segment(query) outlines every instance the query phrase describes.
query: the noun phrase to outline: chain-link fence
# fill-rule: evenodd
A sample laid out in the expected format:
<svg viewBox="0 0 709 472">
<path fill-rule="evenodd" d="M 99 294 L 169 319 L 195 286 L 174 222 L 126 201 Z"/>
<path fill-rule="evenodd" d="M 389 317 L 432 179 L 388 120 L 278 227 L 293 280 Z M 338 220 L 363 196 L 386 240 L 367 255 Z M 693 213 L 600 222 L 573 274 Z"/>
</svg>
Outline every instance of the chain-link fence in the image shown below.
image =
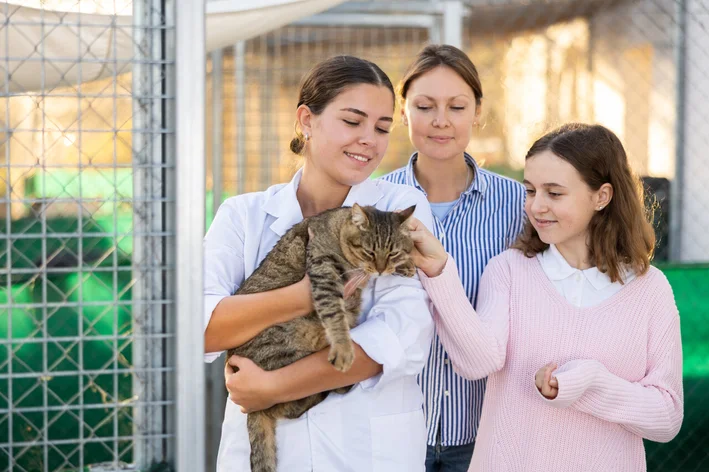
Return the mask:
<svg viewBox="0 0 709 472">
<path fill-rule="evenodd" d="M 703 189 L 709 176 L 709 124 L 709 2 L 696 0 L 605 0 L 571 1 L 472 0 L 429 2 L 347 2 L 328 11 L 213 54 L 208 70 L 208 128 L 213 132 L 207 146 L 208 188 L 217 191 L 216 206 L 223 196 L 264 189 L 274 183 L 288 181 L 300 162 L 289 152 L 299 81 L 313 64 L 334 54 L 353 54 L 375 61 L 397 82 L 418 50 L 429 42 L 450 42 L 463 48 L 476 63 L 483 83 L 483 126 L 474 136 L 468 151 L 485 167 L 519 179 L 527 147 L 544 131 L 568 121 L 598 122 L 614 130 L 626 145 L 633 167 L 660 204 L 655 221 L 659 242 L 655 262 L 670 278 L 681 313 L 685 359 L 686 418 L 680 435 L 668 445 L 646 443 L 650 471 L 706 470 L 709 466 L 709 353 L 705 340 L 709 338 L 709 264 L 709 194 Z M 375 177 L 406 164 L 412 149 L 404 126 L 395 126 L 386 156 Z M 210 407 L 218 409 L 224 396 L 220 370 L 215 375 Z M 213 409 L 212 448 L 217 444 L 220 412 Z"/>
<path fill-rule="evenodd" d="M 166 92 L 172 61 L 164 39 L 172 31 L 164 2 L 149 0 L 84 1 L 40 0 L 0 4 L 0 209 L 6 220 L 0 234 L 0 471 L 69 471 L 104 462 L 105 470 L 118 470 L 131 463 L 144 470 L 161 467 L 168 456 L 175 431 L 168 413 L 174 402 L 174 360 L 166 354 L 175 334 L 170 320 L 175 301 L 168 288 L 175 260 L 167 249 L 175 234 L 167 214 L 165 144 L 174 132 L 165 113 L 173 99 Z"/>
</svg>

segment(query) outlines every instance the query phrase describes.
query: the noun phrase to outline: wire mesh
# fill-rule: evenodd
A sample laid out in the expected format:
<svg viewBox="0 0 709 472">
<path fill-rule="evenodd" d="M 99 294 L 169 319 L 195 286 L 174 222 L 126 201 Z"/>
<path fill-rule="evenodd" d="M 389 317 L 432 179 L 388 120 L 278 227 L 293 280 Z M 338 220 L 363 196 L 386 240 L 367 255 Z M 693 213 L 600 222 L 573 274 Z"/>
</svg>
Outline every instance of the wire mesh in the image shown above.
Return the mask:
<svg viewBox="0 0 709 472">
<path fill-rule="evenodd" d="M 160 110 L 173 98 L 164 94 L 167 66 L 163 36 L 170 30 L 161 1 L 54 1 L 0 4 L 0 124 L 0 209 L 5 217 L 0 240 L 0 471 L 41 471 L 78 470 L 100 463 L 114 471 L 135 464 L 144 470 L 165 461 L 169 443 L 175 435 L 165 418 L 175 399 L 168 382 L 175 367 L 166 348 L 174 336 L 166 322 L 175 301 L 167 295 L 165 280 L 174 269 L 164 245 L 175 236 L 162 222 L 167 200 L 164 190 L 166 163 L 161 144 L 172 135 Z"/>
</svg>

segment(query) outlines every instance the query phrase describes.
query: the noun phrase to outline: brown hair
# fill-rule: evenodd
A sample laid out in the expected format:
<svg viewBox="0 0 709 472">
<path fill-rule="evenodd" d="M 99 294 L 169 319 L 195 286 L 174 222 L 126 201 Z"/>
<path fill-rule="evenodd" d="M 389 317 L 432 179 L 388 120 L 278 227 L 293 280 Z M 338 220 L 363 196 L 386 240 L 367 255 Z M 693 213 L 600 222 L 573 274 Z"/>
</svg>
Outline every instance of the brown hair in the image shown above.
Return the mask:
<svg viewBox="0 0 709 472">
<path fill-rule="evenodd" d="M 438 67 L 443 66 L 448 67 L 459 75 L 471 88 L 475 96 L 476 106 L 480 106 L 483 95 L 482 87 L 478 72 L 475 66 L 468 56 L 462 50 L 450 45 L 441 45 L 433 44 L 425 47 L 419 52 L 414 61 L 409 67 L 397 88 L 398 93 L 402 100 L 405 100 L 409 88 L 412 82 L 422 75 Z"/>
<path fill-rule="evenodd" d="M 305 104 L 313 114 L 317 115 L 321 114 L 328 104 L 348 87 L 359 84 L 368 84 L 386 87 L 395 95 L 393 86 L 388 76 L 383 72 L 381 68 L 372 62 L 352 56 L 340 55 L 325 60 L 315 65 L 304 78 L 300 89 L 297 108 Z M 296 123 L 296 136 L 291 140 L 290 148 L 293 153 L 300 154 L 305 146 L 305 140 Z"/>
<path fill-rule="evenodd" d="M 645 208 L 643 186 L 630 168 L 624 147 L 616 135 L 604 126 L 573 123 L 562 126 L 537 140 L 528 151 L 525 161 L 546 150 L 571 164 L 580 174 L 585 183 L 594 191 L 607 182 L 613 187 L 613 197 L 607 206 L 594 214 L 588 226 L 589 242 L 589 260 L 602 272 L 606 273 L 613 282 L 621 280 L 622 265 L 627 265 L 638 274 L 644 274 L 649 268 L 655 245 L 655 235 L 651 224 L 652 208 Z M 549 245 L 541 241 L 531 222 L 527 221 L 523 232 L 512 247 L 522 250 L 526 256 L 530 257 L 547 249 Z"/>
</svg>

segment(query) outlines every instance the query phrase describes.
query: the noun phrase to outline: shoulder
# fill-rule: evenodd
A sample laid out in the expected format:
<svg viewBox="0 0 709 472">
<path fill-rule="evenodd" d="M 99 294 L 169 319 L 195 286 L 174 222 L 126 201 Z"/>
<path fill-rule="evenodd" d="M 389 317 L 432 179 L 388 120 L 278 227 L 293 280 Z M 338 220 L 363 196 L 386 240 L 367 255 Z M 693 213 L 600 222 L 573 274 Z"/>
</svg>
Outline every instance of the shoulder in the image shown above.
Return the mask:
<svg viewBox="0 0 709 472">
<path fill-rule="evenodd" d="M 499 196 L 505 198 L 505 200 L 514 203 L 519 200 L 524 200 L 526 196 L 526 190 L 523 184 L 513 179 L 496 173 L 489 170 L 480 168 L 479 170 L 480 176 L 484 181 L 487 186 L 486 191 L 489 194 Z"/>
<path fill-rule="evenodd" d="M 379 179 L 372 181 L 382 193 L 384 199 L 388 202 L 396 202 L 398 203 L 403 201 L 418 202 L 428 202 L 424 194 L 414 187 L 408 185 L 384 180 Z"/>
<path fill-rule="evenodd" d="M 665 274 L 659 269 L 651 265 L 646 273 L 638 276 L 644 283 L 644 289 L 641 295 L 644 298 L 656 298 L 655 303 L 660 306 L 676 306 L 675 298 L 673 289 Z"/>
<path fill-rule="evenodd" d="M 405 184 L 407 179 L 406 180 L 406 175 L 407 167 L 402 167 L 378 178 L 378 180 L 401 184 Z"/>
<path fill-rule="evenodd" d="M 535 261 L 535 256 L 528 257 L 519 249 L 510 248 L 503 251 L 490 259 L 486 267 L 494 267 L 505 270 L 508 273 L 518 273 L 522 269 L 530 267 Z"/>
<path fill-rule="evenodd" d="M 227 198 L 220 206 L 219 211 L 226 211 L 235 214 L 244 214 L 259 208 L 274 195 L 288 184 L 286 183 L 283 183 L 274 185 L 263 191 L 253 192 L 246 193 Z"/>
<path fill-rule="evenodd" d="M 263 191 L 255 192 L 251 192 L 227 198 L 219 207 L 215 215 L 214 220 L 210 228 L 210 232 L 214 227 L 219 228 L 230 227 L 239 232 L 243 232 L 243 228 L 247 226 L 247 222 L 264 215 L 263 205 L 266 201 L 288 184 L 277 184 Z"/>
<path fill-rule="evenodd" d="M 431 211 L 430 205 L 425 195 L 417 189 L 411 186 L 377 179 L 372 182 L 383 195 L 376 205 L 377 208 L 384 211 L 389 211 L 402 210 L 415 205 L 416 207 L 414 215 L 420 221 L 432 232 L 434 228 L 433 217 Z"/>
</svg>

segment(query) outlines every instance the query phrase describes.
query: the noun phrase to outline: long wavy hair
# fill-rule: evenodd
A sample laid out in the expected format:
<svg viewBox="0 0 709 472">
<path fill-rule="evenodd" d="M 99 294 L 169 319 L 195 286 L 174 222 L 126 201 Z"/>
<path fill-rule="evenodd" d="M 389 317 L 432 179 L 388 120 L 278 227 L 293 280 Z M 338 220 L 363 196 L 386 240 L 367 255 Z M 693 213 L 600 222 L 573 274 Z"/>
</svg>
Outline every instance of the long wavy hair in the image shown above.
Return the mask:
<svg viewBox="0 0 709 472">
<path fill-rule="evenodd" d="M 613 197 L 607 206 L 593 215 L 588 227 L 588 245 L 590 262 L 610 277 L 613 282 L 622 280 L 624 265 L 639 275 L 644 274 L 649 269 L 655 246 L 655 235 L 651 224 L 654 205 L 646 205 L 642 183 L 631 170 L 624 147 L 616 135 L 604 126 L 573 123 L 562 126 L 538 139 L 528 151 L 525 160 L 547 150 L 571 164 L 579 173 L 586 184 L 595 191 L 607 182 L 613 187 Z M 527 220 L 523 232 L 512 247 L 523 251 L 526 256 L 530 257 L 547 249 L 549 245 L 543 242 L 531 223 Z"/>
</svg>

